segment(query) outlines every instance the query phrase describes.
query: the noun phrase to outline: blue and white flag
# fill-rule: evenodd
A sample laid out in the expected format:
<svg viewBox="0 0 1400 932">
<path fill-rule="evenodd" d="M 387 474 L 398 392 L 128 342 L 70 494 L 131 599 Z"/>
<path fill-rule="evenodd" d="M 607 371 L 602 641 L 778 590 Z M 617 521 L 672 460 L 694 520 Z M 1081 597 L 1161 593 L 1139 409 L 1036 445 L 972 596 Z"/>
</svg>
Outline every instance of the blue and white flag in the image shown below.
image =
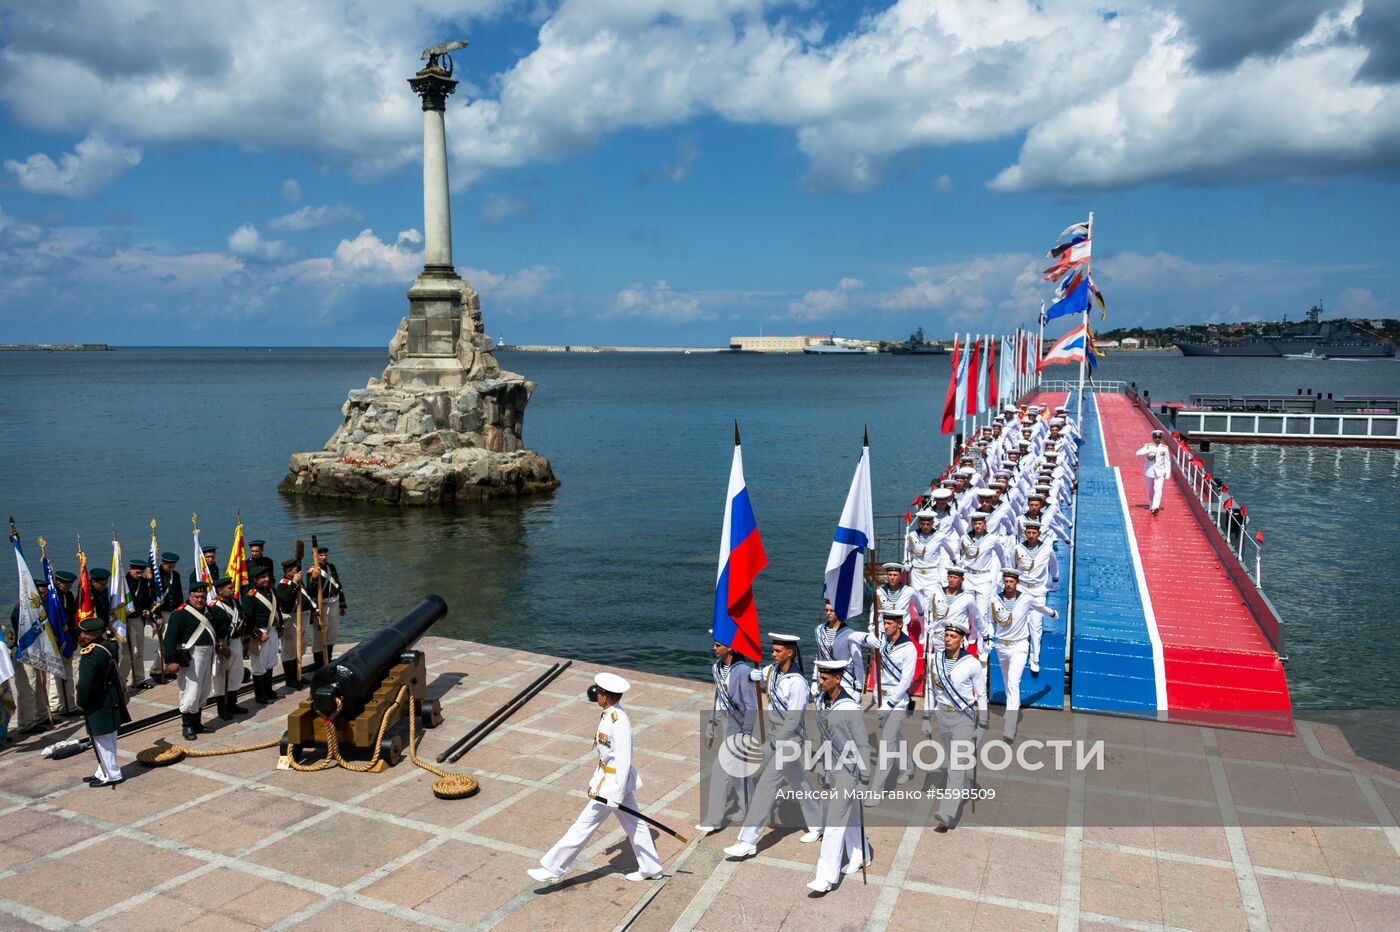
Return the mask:
<svg viewBox="0 0 1400 932">
<path fill-rule="evenodd" d="M 863 565 L 865 556 L 875 539 L 868 442 L 863 448 L 834 537 L 825 572 L 824 596 L 829 599 L 836 615 L 843 620 L 859 615 L 864 607 Z"/>
<path fill-rule="evenodd" d="M 52 634 L 43 602 L 40 598 L 31 573 L 24 558 L 18 536 L 11 537 L 17 559 L 19 576 L 19 599 L 16 652 L 16 657 L 20 662 L 60 678 L 66 678 L 66 672 L 59 654 L 57 643 Z"/>
<path fill-rule="evenodd" d="M 1090 288 L 1088 280 L 1086 276 L 1082 281 L 1062 298 L 1049 307 L 1044 313 L 1043 321 L 1048 322 L 1062 316 L 1085 313 L 1088 309 L 1090 300 Z"/>
<path fill-rule="evenodd" d="M 76 619 L 71 621 L 67 617 L 54 576 L 52 567 L 46 556 L 41 556 L 42 569 L 47 583 L 47 592 L 44 605 L 49 630 L 62 657 L 66 659 L 70 659 L 77 648 L 75 632 Z M 45 541 L 40 537 L 41 553 Z"/>
</svg>

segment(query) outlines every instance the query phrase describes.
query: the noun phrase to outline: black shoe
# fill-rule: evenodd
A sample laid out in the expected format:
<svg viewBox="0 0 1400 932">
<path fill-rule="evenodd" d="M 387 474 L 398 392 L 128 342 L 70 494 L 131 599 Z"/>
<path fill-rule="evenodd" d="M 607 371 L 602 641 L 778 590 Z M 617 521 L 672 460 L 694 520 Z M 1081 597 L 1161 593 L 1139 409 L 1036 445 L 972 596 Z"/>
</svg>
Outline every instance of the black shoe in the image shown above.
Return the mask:
<svg viewBox="0 0 1400 932">
<path fill-rule="evenodd" d="M 193 717 L 191 714 L 182 712 L 181 715 L 183 725 L 182 730 L 182 736 L 184 740 L 189 741 L 197 740 L 197 733 L 194 728 Z"/>
<path fill-rule="evenodd" d="M 258 676 L 262 686 L 262 693 L 263 697 L 262 702 L 265 704 L 275 702 L 278 697 L 272 681 L 273 677 L 273 673 L 269 670 Z"/>
<path fill-rule="evenodd" d="M 237 705 L 237 693 L 233 691 L 225 693 L 225 703 L 229 718 L 238 715 L 244 715 L 248 713 L 248 709 Z"/>
<path fill-rule="evenodd" d="M 230 721 L 233 717 L 229 709 L 229 702 L 226 694 L 221 694 L 216 699 L 217 717 L 223 721 Z"/>
<path fill-rule="evenodd" d="M 302 686 L 296 675 L 296 667 L 295 663 L 283 663 L 284 679 L 284 683 L 290 691 L 298 691 Z"/>
<path fill-rule="evenodd" d="M 124 778 L 119 779 L 112 781 L 99 781 L 94 778 L 89 778 L 89 786 L 92 788 L 115 787 L 124 782 Z"/>
<path fill-rule="evenodd" d="M 212 730 L 202 724 L 202 711 L 192 713 L 192 722 L 194 730 L 197 734 L 207 733 Z"/>
<path fill-rule="evenodd" d="M 253 679 L 253 675 L 249 668 L 244 668 L 243 673 L 242 684 L 246 685 Z"/>
</svg>

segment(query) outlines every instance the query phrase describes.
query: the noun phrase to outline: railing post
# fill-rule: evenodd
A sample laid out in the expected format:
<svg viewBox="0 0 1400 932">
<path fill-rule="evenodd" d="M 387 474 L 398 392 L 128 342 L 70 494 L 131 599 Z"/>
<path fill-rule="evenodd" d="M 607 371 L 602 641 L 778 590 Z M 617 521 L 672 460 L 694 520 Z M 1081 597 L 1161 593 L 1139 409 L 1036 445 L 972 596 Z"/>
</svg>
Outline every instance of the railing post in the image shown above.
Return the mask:
<svg viewBox="0 0 1400 932">
<path fill-rule="evenodd" d="M 1255 583 L 1257 587 L 1262 589 L 1262 545 L 1256 541 L 1256 564 Z"/>
</svg>

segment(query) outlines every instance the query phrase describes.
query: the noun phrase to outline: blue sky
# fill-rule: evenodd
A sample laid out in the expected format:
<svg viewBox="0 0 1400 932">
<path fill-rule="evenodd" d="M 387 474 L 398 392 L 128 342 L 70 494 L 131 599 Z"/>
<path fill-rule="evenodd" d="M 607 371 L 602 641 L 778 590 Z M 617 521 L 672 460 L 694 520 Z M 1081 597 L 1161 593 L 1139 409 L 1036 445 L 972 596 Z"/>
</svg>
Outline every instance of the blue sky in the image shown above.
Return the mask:
<svg viewBox="0 0 1400 932">
<path fill-rule="evenodd" d="M 726 0 L 523 3 L 495 0 L 416 3 L 75 2 L 0 13 L 0 341 L 369 345 L 385 344 L 407 308 L 403 293 L 421 261 L 420 111 L 405 82 L 424 44 L 464 35 L 473 45 L 455 56 L 461 86 L 448 111 L 456 265 L 481 291 L 487 332 L 518 342 L 720 345 L 735 333 L 838 333 L 861 338 L 901 338 L 920 325 L 940 338 L 956 330 L 1005 330 L 1030 321 L 1047 289 L 1035 274 L 1059 229 L 1095 210 L 1095 276 L 1110 301 L 1109 326 L 1298 316 L 1319 299 L 1334 313 L 1400 317 L 1400 281 L 1393 242 L 1400 146 L 1400 5 L 1379 0 L 1234 0 L 1166 0 L 1117 4 L 1004 0 L 847 5 Z"/>
</svg>

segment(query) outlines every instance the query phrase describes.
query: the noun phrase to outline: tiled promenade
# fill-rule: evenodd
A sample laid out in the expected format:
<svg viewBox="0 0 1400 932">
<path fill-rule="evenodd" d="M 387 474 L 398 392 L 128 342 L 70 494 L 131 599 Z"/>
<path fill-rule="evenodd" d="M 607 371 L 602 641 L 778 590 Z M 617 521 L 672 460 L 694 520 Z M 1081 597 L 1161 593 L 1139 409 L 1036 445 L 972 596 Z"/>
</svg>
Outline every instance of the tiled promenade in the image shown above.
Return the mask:
<svg viewBox="0 0 1400 932">
<path fill-rule="evenodd" d="M 1033 710 L 1022 730 L 1071 731 L 1108 740 L 1108 768 L 1101 773 L 981 781 L 1000 792 L 999 801 L 980 803 L 977 821 L 942 836 L 922 828 L 871 828 L 876 860 L 864 885 L 857 874 L 822 899 L 807 896 L 817 852 L 786 831 L 764 835 L 758 857 L 738 864 L 723 860 L 721 848 L 735 840 L 733 827 L 685 847 L 662 835 L 657 841 L 668 879 L 632 885 L 621 876 L 634 865 L 616 823 L 610 821 L 562 884 L 542 890 L 524 874 L 578 813 L 594 758 L 590 740 L 597 713 L 581 696 L 595 668 L 577 664 L 457 765 L 481 779 L 481 793 L 465 801 L 438 801 L 429 790 L 433 777 L 407 762 L 375 776 L 335 769 L 311 775 L 276 769 L 276 749 L 144 769 L 133 756 L 160 736 L 178 742 L 178 721 L 123 740 L 120 752 L 128 781 L 117 789 L 89 789 L 80 780 L 94 769 L 91 752 L 56 763 L 37 755 L 52 733 L 0 752 L 0 928 L 367 929 L 494 927 L 527 929 L 812 928 L 995 928 L 1390 929 L 1400 914 L 1400 773 L 1354 758 L 1339 730 L 1301 722 L 1292 738 Z M 696 712 L 710 700 L 704 684 L 629 673 L 643 808 L 689 835 L 698 809 Z M 422 742 L 424 757 L 434 756 L 546 667 L 551 658 L 430 637 L 422 643 L 447 721 Z M 281 735 L 291 699 L 200 738 L 197 747 L 249 744 Z M 170 689 L 143 692 L 132 709 L 136 718 L 170 707 Z M 1100 824 L 1133 824 L 1130 828 L 1077 828 L 1081 812 Z M 1149 731 L 1157 751 L 1133 754 Z"/>
</svg>

